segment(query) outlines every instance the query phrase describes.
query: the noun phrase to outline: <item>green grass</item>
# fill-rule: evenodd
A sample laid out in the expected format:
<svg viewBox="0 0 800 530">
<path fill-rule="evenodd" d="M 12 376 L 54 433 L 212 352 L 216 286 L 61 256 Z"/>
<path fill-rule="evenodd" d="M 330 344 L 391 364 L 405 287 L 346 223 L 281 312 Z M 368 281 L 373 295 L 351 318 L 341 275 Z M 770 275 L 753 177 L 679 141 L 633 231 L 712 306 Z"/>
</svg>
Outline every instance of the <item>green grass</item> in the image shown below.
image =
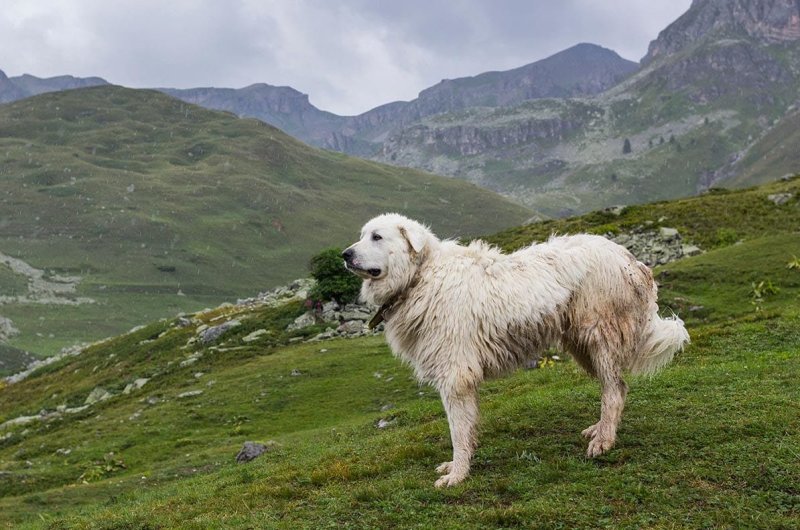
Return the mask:
<svg viewBox="0 0 800 530">
<path fill-rule="evenodd" d="M 631 387 L 617 447 L 599 460 L 586 460 L 580 431 L 596 420 L 600 403 L 598 386 L 569 361 L 488 383 L 482 389 L 481 442 L 469 480 L 445 492 L 433 488 L 435 465 L 449 458 L 450 446 L 444 414 L 434 391 L 417 385 L 408 369 L 392 358 L 381 337 L 291 345 L 284 326 L 303 310 L 298 302 L 270 309 L 221 308 L 200 316 L 201 321 L 213 323 L 237 316 L 244 323 L 220 338 L 219 348 L 184 346 L 195 331 L 163 320 L 45 368 L 26 381 L 0 388 L 0 422 L 62 405 L 77 406 L 96 385 L 117 393 L 136 377 L 152 378 L 141 390 L 108 400 L 83 413 L 46 423 L 13 428 L 0 448 L 0 523 L 10 527 L 79 528 L 203 528 L 236 527 L 297 528 L 355 527 L 480 528 L 794 528 L 800 513 L 800 388 L 800 271 L 786 268 L 799 241 L 789 222 L 797 212 L 795 204 L 762 221 L 775 223 L 771 234 L 741 228 L 745 240 L 657 269 L 661 302 L 687 318 L 693 344 L 655 378 L 627 378 Z M 722 215 L 713 206 L 725 196 L 733 212 L 750 195 L 769 190 L 753 190 L 675 202 L 671 215 L 694 210 L 697 238 L 714 230 L 700 230 L 702 215 Z M 277 441 L 277 448 L 249 465 L 235 464 L 233 457 L 244 440 Z M 778 289 L 753 305 L 752 283 L 769 278 Z M 272 332 L 249 346 L 240 338 L 260 327 Z M 196 388 L 205 391 L 199 397 L 180 399 L 176 395 Z M 179 366 L 195 350 L 204 354 L 195 364 Z M 383 431 L 374 426 L 380 417 L 395 422 Z M 601 227 L 593 217 L 573 222 Z"/>
<path fill-rule="evenodd" d="M 677 228 L 684 239 L 706 249 L 718 248 L 744 240 L 776 234 L 793 234 L 798 238 L 787 243 L 800 252 L 800 177 L 749 189 L 731 191 L 723 189 L 714 189 L 703 196 L 625 207 L 619 216 L 602 210 L 571 218 L 551 220 L 520 226 L 484 238 L 506 250 L 514 250 L 535 241 L 543 241 L 553 233 L 564 234 L 586 232 L 602 234 L 609 232 L 657 230 L 659 226 Z M 768 194 L 790 193 L 795 196 L 786 204 L 778 207 L 768 199 Z"/>
<path fill-rule="evenodd" d="M 0 296 L 14 296 L 25 295 L 28 290 L 28 284 L 27 280 L 24 276 L 17 274 L 4 264 L 0 264 Z"/>
<path fill-rule="evenodd" d="M 349 243 L 365 220 L 383 211 L 397 211 L 430 223 L 442 235 L 468 235 L 519 224 L 530 212 L 474 185 L 408 169 L 391 167 L 311 148 L 264 123 L 194 106 L 153 91 L 102 87 L 47 94 L 0 106 L 0 250 L 38 268 L 82 276 L 81 291 L 98 300 L 98 307 L 48 309 L 37 306 L 3 306 L 22 333 L 13 343 L 47 355 L 76 340 L 94 339 L 129 328 L 129 324 L 175 313 L 176 306 L 188 311 L 253 293 L 306 274 L 307 259 L 322 248 Z M 0 269 L 0 292 L 21 290 L 19 282 Z M 45 316 L 51 331 L 39 337 L 39 316 Z M 96 325 L 98 317 L 105 317 L 105 325 Z M 175 297 L 179 289 L 186 298 Z"/>
</svg>

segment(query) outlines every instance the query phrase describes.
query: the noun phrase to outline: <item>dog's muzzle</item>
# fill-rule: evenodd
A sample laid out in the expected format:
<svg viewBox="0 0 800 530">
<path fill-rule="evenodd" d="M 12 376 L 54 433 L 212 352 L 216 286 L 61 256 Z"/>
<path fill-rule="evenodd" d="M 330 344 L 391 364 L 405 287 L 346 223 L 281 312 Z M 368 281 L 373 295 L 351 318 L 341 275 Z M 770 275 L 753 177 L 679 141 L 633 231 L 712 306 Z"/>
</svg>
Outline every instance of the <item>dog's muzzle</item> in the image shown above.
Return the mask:
<svg viewBox="0 0 800 530">
<path fill-rule="evenodd" d="M 355 264 L 355 251 L 351 248 L 347 248 L 342 254 L 345 268 L 360 276 L 366 276 L 376 278 L 380 276 L 382 272 L 380 268 L 371 268 L 365 269 Z"/>
</svg>

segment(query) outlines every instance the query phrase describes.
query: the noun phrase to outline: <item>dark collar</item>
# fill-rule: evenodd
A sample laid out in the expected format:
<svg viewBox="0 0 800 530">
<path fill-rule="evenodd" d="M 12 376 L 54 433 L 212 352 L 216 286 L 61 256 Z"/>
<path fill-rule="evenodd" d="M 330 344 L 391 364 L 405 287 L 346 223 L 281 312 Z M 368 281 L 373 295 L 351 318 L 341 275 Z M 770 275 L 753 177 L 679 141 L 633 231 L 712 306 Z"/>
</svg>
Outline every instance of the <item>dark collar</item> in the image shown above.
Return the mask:
<svg viewBox="0 0 800 530">
<path fill-rule="evenodd" d="M 368 324 L 368 328 L 372 330 L 387 319 L 388 315 L 395 306 L 402 304 L 407 297 L 409 292 L 419 283 L 420 279 L 419 271 L 406 288 L 393 296 L 383 304 L 380 307 Z"/>
</svg>

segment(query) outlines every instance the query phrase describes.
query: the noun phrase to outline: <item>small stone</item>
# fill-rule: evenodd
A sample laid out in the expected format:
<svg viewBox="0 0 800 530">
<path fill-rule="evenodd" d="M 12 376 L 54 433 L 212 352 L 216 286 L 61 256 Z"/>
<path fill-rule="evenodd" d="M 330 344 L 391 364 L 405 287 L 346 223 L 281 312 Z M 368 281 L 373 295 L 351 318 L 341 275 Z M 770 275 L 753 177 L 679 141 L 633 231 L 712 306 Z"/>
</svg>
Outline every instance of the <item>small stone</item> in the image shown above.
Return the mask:
<svg viewBox="0 0 800 530">
<path fill-rule="evenodd" d="M 138 378 L 131 383 L 127 385 L 123 391 L 123 394 L 127 395 L 131 393 L 132 391 L 140 389 L 151 379 L 148 378 Z"/>
<path fill-rule="evenodd" d="M 246 343 L 254 342 L 264 335 L 269 334 L 269 331 L 265 329 L 259 329 L 249 334 L 242 338 L 242 341 Z"/>
<path fill-rule="evenodd" d="M 180 399 L 198 396 L 202 394 L 203 394 L 204 390 L 192 390 L 194 391 L 190 391 L 184 392 L 178 395 L 177 398 Z"/>
<path fill-rule="evenodd" d="M 340 313 L 341 319 L 345 321 L 368 321 L 372 318 L 371 313 L 365 310 L 359 310 L 354 310 L 344 311 Z"/>
<path fill-rule="evenodd" d="M 388 403 L 384 405 L 380 408 L 381 412 L 383 412 L 394 409 L 395 407 L 396 406 L 392 403 Z"/>
<path fill-rule="evenodd" d="M 338 327 L 336 331 L 339 333 L 351 335 L 363 332 L 365 327 L 365 321 L 369 319 L 368 317 L 363 320 L 352 320 L 345 322 Z"/>
<path fill-rule="evenodd" d="M 665 239 L 670 240 L 676 238 L 679 234 L 677 229 L 665 227 L 660 227 L 660 236 Z"/>
<path fill-rule="evenodd" d="M 303 375 L 302 372 L 297 369 L 293 369 L 290 375 L 294 377 L 301 376 Z"/>
<path fill-rule="evenodd" d="M 702 253 L 702 251 L 699 247 L 692 245 L 683 245 L 681 248 L 682 255 L 687 256 L 692 256 L 697 255 Z"/>
<path fill-rule="evenodd" d="M 308 342 L 314 342 L 331 339 L 336 335 L 336 331 L 330 328 L 329 327 L 326 331 L 321 333 L 310 339 Z"/>
<path fill-rule="evenodd" d="M 200 334 L 200 339 L 203 344 L 207 344 L 216 340 L 227 331 L 242 324 L 240 321 L 234 319 L 219 325 L 203 330 Z"/>
<path fill-rule="evenodd" d="M 793 195 L 792 193 L 779 193 L 777 194 L 771 194 L 767 196 L 767 199 L 772 202 L 777 206 L 781 206 L 785 204 L 792 199 Z"/>
<path fill-rule="evenodd" d="M 250 441 L 246 441 L 241 449 L 235 458 L 237 463 L 246 463 L 251 461 L 265 453 L 274 450 L 277 444 L 273 441 L 269 441 L 266 445 L 259 443 Z"/>
<path fill-rule="evenodd" d="M 700 305 L 695 305 L 688 308 L 689 312 L 696 312 L 705 309 L 704 306 Z"/>
<path fill-rule="evenodd" d="M 196 354 L 193 354 L 185 360 L 180 363 L 180 366 L 183 367 L 189 366 L 197 362 L 202 356 L 202 354 L 198 353 L 194 353 Z"/>
<path fill-rule="evenodd" d="M 603 210 L 604 212 L 609 213 L 616 216 L 620 216 L 625 207 L 624 205 L 614 205 L 609 207 L 608 207 Z"/>
<path fill-rule="evenodd" d="M 312 312 L 306 312 L 295 319 L 292 323 L 287 326 L 286 331 L 293 331 L 307 327 L 316 323 L 316 319 Z"/>
<path fill-rule="evenodd" d="M 396 423 L 396 419 L 392 418 L 388 419 L 380 419 L 377 424 L 377 428 L 382 429 L 384 429 Z"/>
<path fill-rule="evenodd" d="M 84 403 L 87 405 L 95 404 L 95 403 L 106 400 L 114 396 L 101 387 L 96 387 L 87 397 Z"/>
</svg>

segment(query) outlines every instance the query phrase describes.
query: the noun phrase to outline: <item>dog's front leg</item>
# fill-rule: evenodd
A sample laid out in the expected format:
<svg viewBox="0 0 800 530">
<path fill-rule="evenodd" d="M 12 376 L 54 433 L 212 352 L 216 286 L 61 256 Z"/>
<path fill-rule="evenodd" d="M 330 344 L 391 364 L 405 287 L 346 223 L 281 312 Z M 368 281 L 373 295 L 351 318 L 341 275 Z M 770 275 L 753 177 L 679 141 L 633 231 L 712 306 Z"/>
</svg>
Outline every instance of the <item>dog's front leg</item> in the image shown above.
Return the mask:
<svg viewBox="0 0 800 530">
<path fill-rule="evenodd" d="M 477 426 L 479 413 L 477 387 L 467 389 L 441 389 L 440 392 L 448 420 L 453 450 L 453 460 L 438 467 L 437 471 L 446 473 L 435 482 L 435 487 L 439 488 L 454 485 L 463 481 L 469 474 L 471 459 L 477 444 Z"/>
</svg>

